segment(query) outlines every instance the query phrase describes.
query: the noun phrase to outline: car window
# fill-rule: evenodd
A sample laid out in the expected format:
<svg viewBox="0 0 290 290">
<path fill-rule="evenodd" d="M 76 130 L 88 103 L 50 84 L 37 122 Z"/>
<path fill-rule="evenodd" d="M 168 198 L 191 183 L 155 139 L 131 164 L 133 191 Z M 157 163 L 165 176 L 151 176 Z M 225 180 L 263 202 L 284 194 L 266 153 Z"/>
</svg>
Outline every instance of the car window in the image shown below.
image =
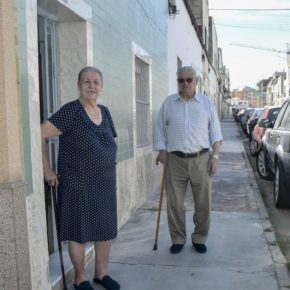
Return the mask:
<svg viewBox="0 0 290 290">
<path fill-rule="evenodd" d="M 289 102 L 285 102 L 282 106 L 278 114 L 274 124 L 274 129 L 275 129 L 281 126 L 282 125 L 280 125 L 285 112 L 289 104 Z"/>
<path fill-rule="evenodd" d="M 273 122 L 276 118 L 279 112 L 280 108 L 273 108 L 275 109 L 271 109 L 269 113 L 269 117 L 268 118 L 270 122 Z"/>
<path fill-rule="evenodd" d="M 258 123 L 264 118 L 265 118 L 267 110 L 267 108 L 264 108 L 262 112 L 259 117 L 258 122 Z"/>
<path fill-rule="evenodd" d="M 249 113 L 250 118 L 255 110 L 253 109 L 252 108 L 249 112 Z"/>
<path fill-rule="evenodd" d="M 288 102 L 288 106 L 286 110 L 282 120 L 281 122 L 281 126 L 285 128 L 286 129 L 290 129 L 290 102 Z"/>
<path fill-rule="evenodd" d="M 254 115 L 254 117 L 259 117 L 261 114 L 263 110 L 264 109 L 256 109 Z"/>
</svg>

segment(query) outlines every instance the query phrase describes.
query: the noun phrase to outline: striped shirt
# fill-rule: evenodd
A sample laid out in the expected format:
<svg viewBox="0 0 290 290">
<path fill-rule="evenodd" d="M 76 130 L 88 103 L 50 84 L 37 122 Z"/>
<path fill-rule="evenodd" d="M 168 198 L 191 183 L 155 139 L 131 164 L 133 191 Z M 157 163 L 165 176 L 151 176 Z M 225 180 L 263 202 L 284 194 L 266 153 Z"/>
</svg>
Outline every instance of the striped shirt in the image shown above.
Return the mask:
<svg viewBox="0 0 290 290">
<path fill-rule="evenodd" d="M 177 151 L 181 151 L 185 153 L 194 153 L 206 148 L 210 148 L 212 144 L 218 141 L 222 141 L 221 129 L 219 119 L 213 103 L 211 101 L 207 96 L 197 93 L 193 98 L 188 101 L 186 101 L 178 94 L 169 95 L 162 105 L 158 116 L 157 125 L 154 136 L 154 150 L 167 150 L 167 152 Z"/>
</svg>

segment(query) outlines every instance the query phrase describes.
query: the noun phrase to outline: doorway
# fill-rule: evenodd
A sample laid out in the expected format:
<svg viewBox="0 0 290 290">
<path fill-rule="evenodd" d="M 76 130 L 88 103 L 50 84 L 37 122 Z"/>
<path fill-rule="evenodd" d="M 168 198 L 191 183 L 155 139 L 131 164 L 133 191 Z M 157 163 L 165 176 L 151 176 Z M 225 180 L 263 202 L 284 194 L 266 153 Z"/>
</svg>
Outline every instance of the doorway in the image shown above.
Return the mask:
<svg viewBox="0 0 290 290">
<path fill-rule="evenodd" d="M 57 23 L 54 21 L 44 16 L 38 15 L 38 50 L 39 72 L 39 87 L 40 109 L 40 118 L 41 122 L 47 120 L 53 113 L 57 111 L 60 106 L 59 95 L 58 75 L 56 35 Z M 57 239 L 52 197 L 50 188 L 45 184 L 45 202 L 46 210 L 47 230 L 49 254 L 53 253 L 57 248 Z M 51 138 L 47 144 L 47 148 L 48 156 L 51 168 L 56 171 L 57 167 L 58 142 L 58 138 Z"/>
</svg>

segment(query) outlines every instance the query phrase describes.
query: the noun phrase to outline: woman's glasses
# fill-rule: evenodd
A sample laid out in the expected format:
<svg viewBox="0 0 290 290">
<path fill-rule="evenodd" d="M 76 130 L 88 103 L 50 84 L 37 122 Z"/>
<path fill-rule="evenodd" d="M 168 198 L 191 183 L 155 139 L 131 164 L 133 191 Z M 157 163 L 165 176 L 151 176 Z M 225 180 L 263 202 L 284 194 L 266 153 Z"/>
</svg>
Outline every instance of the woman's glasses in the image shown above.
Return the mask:
<svg viewBox="0 0 290 290">
<path fill-rule="evenodd" d="M 191 83 L 193 80 L 193 78 L 178 78 L 177 81 L 181 84 L 186 83 L 184 82 Z"/>
</svg>

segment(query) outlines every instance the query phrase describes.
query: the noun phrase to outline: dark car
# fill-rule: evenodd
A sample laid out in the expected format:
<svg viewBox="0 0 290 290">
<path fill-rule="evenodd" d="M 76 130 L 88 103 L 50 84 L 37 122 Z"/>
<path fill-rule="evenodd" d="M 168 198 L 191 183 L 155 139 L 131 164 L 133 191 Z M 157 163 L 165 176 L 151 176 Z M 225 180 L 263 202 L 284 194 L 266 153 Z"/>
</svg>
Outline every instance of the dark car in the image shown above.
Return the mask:
<svg viewBox="0 0 290 290">
<path fill-rule="evenodd" d="M 252 156 L 256 155 L 259 149 L 261 140 L 268 126 L 271 124 L 273 125 L 275 119 L 280 109 L 280 107 L 276 106 L 265 106 L 263 111 L 260 116 L 251 134 L 249 142 L 249 151 Z"/>
<path fill-rule="evenodd" d="M 248 137 L 250 137 L 253 129 L 255 125 L 256 125 L 259 118 L 263 110 L 263 108 L 255 108 L 254 112 L 252 114 L 247 123 L 247 133 L 246 133 Z"/>
<path fill-rule="evenodd" d="M 238 124 L 239 122 L 240 124 L 242 117 L 243 119 L 244 114 L 246 109 L 243 108 L 239 110 L 236 116 Z"/>
<path fill-rule="evenodd" d="M 269 121 L 268 127 L 262 139 L 261 148 L 258 152 L 256 162 L 259 175 L 265 179 L 274 179 L 274 184 L 273 188 L 274 194 L 274 201 L 277 208 L 290 208 L 290 97 L 283 104 L 273 125 Z"/>
<path fill-rule="evenodd" d="M 236 122 L 240 121 L 239 120 L 237 116 L 241 110 L 241 108 L 233 108 L 232 110 L 233 116 Z"/>
<path fill-rule="evenodd" d="M 241 117 L 241 121 L 240 121 L 242 129 L 245 134 L 247 134 L 247 123 L 249 119 L 252 115 L 255 109 L 256 108 L 247 108 L 244 113 L 242 119 Z"/>
</svg>

